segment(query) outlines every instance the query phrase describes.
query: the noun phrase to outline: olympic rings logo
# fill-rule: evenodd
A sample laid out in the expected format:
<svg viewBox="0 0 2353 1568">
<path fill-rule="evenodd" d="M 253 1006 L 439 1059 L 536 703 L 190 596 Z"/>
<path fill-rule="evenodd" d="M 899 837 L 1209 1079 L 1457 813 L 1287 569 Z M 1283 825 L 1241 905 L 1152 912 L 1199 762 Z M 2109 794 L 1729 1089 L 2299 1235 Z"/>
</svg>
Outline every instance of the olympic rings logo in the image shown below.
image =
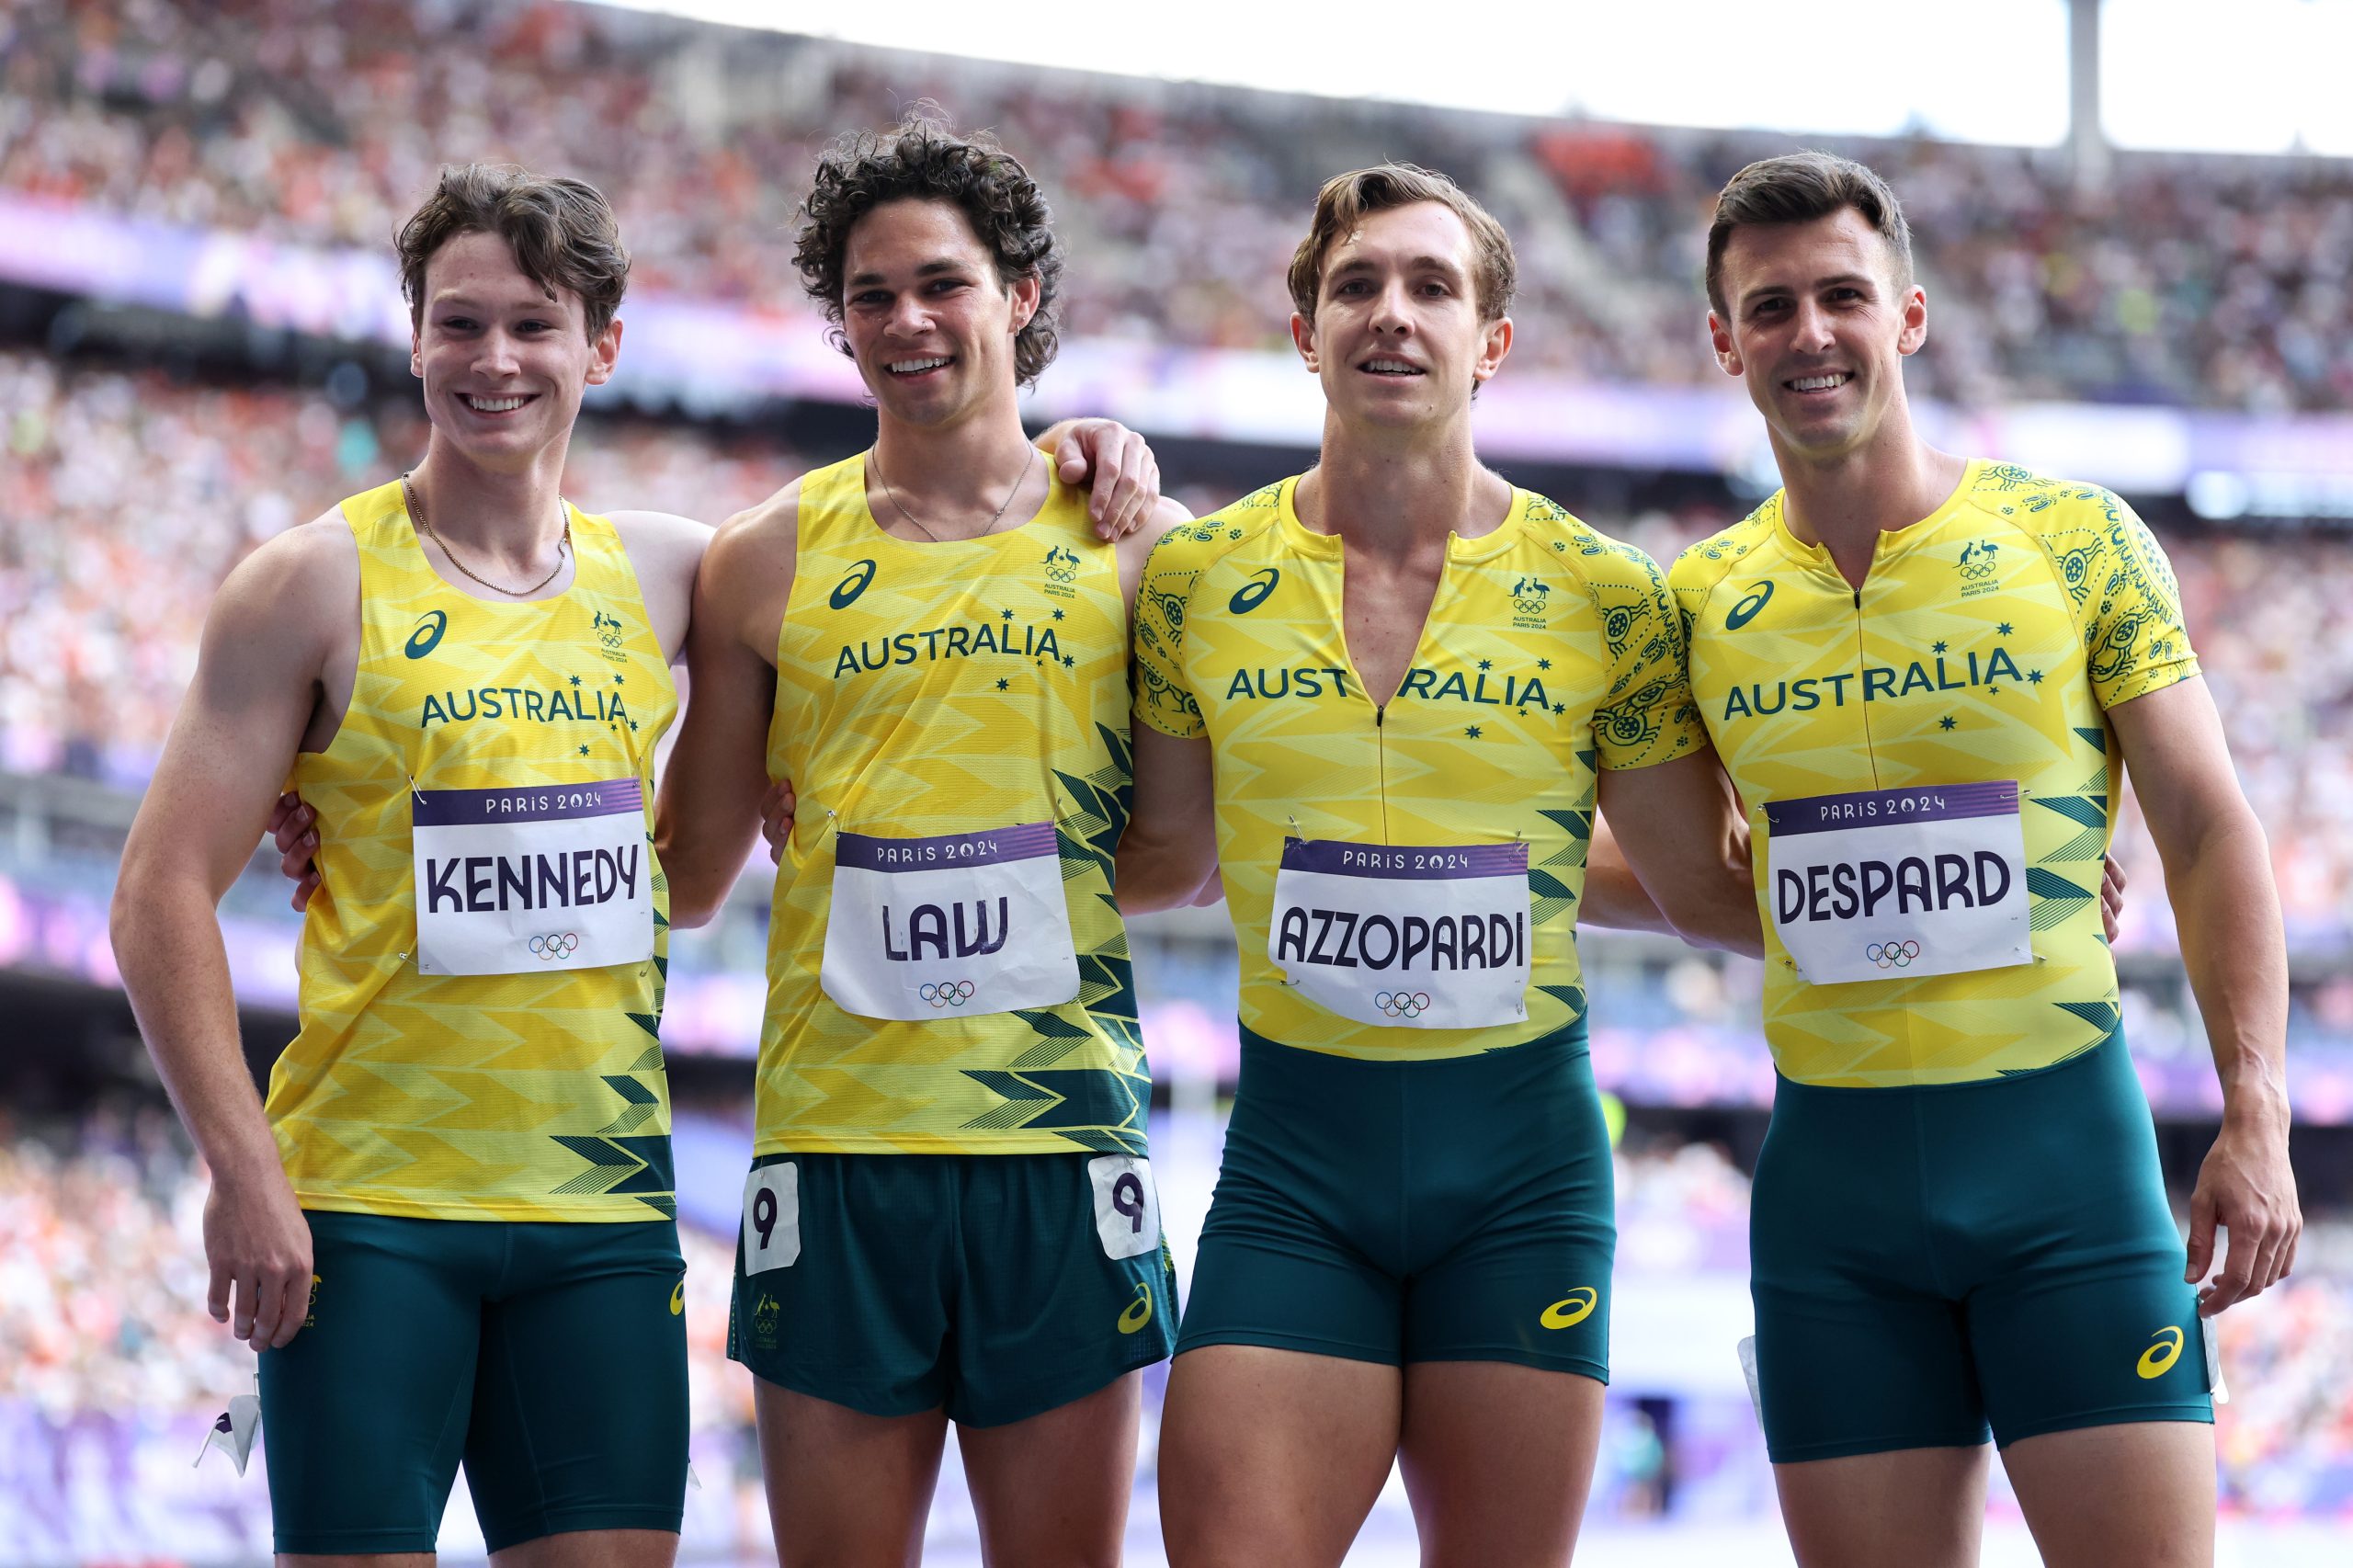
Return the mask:
<svg viewBox="0 0 2353 1568">
<path fill-rule="evenodd" d="M 961 1006 L 974 995 L 975 988 L 970 980 L 944 983 L 926 983 L 917 989 L 919 997 L 936 1008 Z"/>
<path fill-rule="evenodd" d="M 536 935 L 529 939 L 528 949 L 534 956 L 551 961 L 568 959 L 581 946 L 581 938 L 576 933 L 566 932 L 558 934 Z"/>
<path fill-rule="evenodd" d="M 1427 993 L 1384 992 L 1376 994 L 1374 1005 L 1385 1017 L 1410 1018 L 1417 1017 L 1431 1006 L 1431 999 Z"/>
<path fill-rule="evenodd" d="M 1900 942 L 1874 943 L 1868 945 L 1865 950 L 1866 959 L 1882 970 L 1906 968 L 1920 955 L 1920 944 L 1914 939 Z"/>
</svg>

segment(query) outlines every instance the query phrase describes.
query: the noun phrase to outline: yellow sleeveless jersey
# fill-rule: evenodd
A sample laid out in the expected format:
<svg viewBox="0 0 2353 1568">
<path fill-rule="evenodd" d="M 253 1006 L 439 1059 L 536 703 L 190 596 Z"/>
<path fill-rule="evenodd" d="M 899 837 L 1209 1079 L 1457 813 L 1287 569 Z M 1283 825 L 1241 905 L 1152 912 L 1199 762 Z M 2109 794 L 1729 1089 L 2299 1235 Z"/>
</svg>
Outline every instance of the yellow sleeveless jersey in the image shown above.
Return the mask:
<svg viewBox="0 0 2353 1568">
<path fill-rule="evenodd" d="M 801 480 L 795 575 L 779 640 L 768 768 L 798 794 L 793 835 L 775 884 L 756 1114 L 756 1153 L 1143 1153 L 1150 1087 L 1125 932 L 1112 897 L 1112 855 L 1128 816 L 1132 788 L 1126 673 L 1127 618 L 1114 549 L 1094 536 L 1083 495 L 1051 475 L 1048 502 L 1026 525 L 968 540 L 913 543 L 884 533 L 867 506 L 864 457 L 822 468 Z M 1061 1005 L 965 1015 L 950 1004 L 919 1021 L 854 1016 L 821 983 L 842 835 L 881 839 L 970 835 L 1048 824 L 1077 967 L 1077 998 Z"/>
<path fill-rule="evenodd" d="M 300 1032 L 274 1066 L 266 1107 L 298 1200 L 308 1209 L 428 1218 L 522 1221 L 650 1221 L 675 1214 L 668 1096 L 657 1033 L 666 959 L 666 892 L 651 846 L 652 757 L 677 707 L 675 690 L 620 538 L 608 520 L 573 511 L 575 582 L 559 597 L 520 604 L 482 601 L 449 586 L 426 562 L 395 482 L 343 503 L 360 559 L 360 646 L 351 702 L 327 751 L 299 756 L 291 781 L 316 813 L 322 884 L 308 904 L 300 956 Z M 561 949 L 570 885 L 502 890 L 510 903 L 545 903 L 544 973 L 423 973 L 412 828 L 428 802 L 483 794 L 539 801 L 600 781 L 641 801 L 644 859 L 627 868 L 652 884 L 654 957 L 633 964 L 572 969 Z M 475 866 L 477 899 L 494 903 L 502 893 L 489 867 Z M 445 906 L 469 893 L 447 878 L 425 895 Z"/>
<path fill-rule="evenodd" d="M 2120 792 L 2120 759 L 2105 710 L 2198 674 L 2168 562 L 2143 523 L 2109 492 L 1973 460 L 1956 492 L 1931 517 L 1881 536 L 1863 587 L 1851 587 L 1824 550 L 1792 536 L 1778 494 L 1743 522 L 1684 551 L 1670 574 L 1688 643 L 1693 693 L 1749 819 L 1767 945 L 1766 1029 L 1779 1071 L 1798 1082 L 1850 1087 L 1970 1082 L 2043 1068 L 2089 1050 L 2119 1030 L 2119 992 L 2099 911 L 2102 866 Z M 1769 874 L 1775 804 L 1856 792 L 1920 791 L 1925 799 L 2015 785 L 2032 960 L 1913 978 L 1902 947 L 1881 953 L 1885 977 L 1810 984 L 1777 933 Z"/>
<path fill-rule="evenodd" d="M 1677 627 L 1658 567 L 1642 551 L 1602 536 L 1543 496 L 1518 489 L 1506 522 L 1481 538 L 1453 540 L 1422 639 L 1395 695 L 1376 707 L 1352 670 L 1343 628 L 1343 540 L 1305 528 L 1294 511 L 1295 477 L 1164 536 L 1152 553 L 1137 610 L 1136 716 L 1164 733 L 1213 744 L 1220 869 L 1239 947 L 1241 1024 L 1275 1042 L 1368 1059 L 1440 1058 L 1510 1047 L 1577 1023 L 1586 1009 L 1574 934 L 1595 809 L 1597 768 L 1639 768 L 1692 753 L 1705 738 L 1686 688 Z M 1526 846 L 1530 974 L 1524 1020 L 1483 1028 L 1393 1028 L 1342 1017 L 1299 994 L 1268 953 L 1278 871 L 1289 840 L 1405 846 Z"/>
</svg>

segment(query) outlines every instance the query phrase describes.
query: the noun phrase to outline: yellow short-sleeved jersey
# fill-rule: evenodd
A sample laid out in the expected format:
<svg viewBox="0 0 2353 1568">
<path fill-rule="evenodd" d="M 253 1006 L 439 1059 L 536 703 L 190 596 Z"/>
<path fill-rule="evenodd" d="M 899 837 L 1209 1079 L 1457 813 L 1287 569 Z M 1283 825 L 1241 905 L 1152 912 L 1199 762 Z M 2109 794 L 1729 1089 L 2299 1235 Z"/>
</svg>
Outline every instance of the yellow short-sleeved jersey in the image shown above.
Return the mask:
<svg viewBox="0 0 2353 1568">
<path fill-rule="evenodd" d="M 1741 523 L 1685 551 L 1671 572 L 1696 701 L 1741 798 L 1752 833 L 1767 949 L 1766 1032 L 1780 1072 L 1800 1082 L 1848 1087 L 1966 1082 L 2046 1067 L 2096 1046 L 2119 1029 L 2118 988 L 2099 911 L 2102 866 L 2120 791 L 2120 761 L 2106 710 L 2198 674 L 2168 562 L 2143 523 L 2109 492 L 1979 460 L 1935 515 L 1881 537 L 1862 588 L 1850 586 L 1824 550 L 1792 536 L 1778 494 Z M 1927 977 L 1807 983 L 1776 935 L 1768 882 L 1770 803 L 1848 792 L 2000 782 L 2018 784 L 2034 961 Z"/>
<path fill-rule="evenodd" d="M 1136 612 L 1136 717 L 1176 738 L 1206 736 L 1214 745 L 1218 845 L 1224 888 L 1240 949 L 1242 1025 L 1279 1043 L 1378 1060 L 1462 1055 L 1526 1042 L 1578 1021 L 1586 1007 L 1573 934 L 1595 808 L 1596 768 L 1640 768 L 1693 752 L 1704 737 L 1684 682 L 1678 633 L 1658 567 L 1640 551 L 1603 537 L 1545 497 L 1517 489 L 1506 521 L 1483 537 L 1453 540 L 1424 632 L 1396 694 L 1376 707 L 1352 670 L 1342 621 L 1343 541 L 1300 522 L 1290 478 L 1163 537 L 1151 557 Z M 1297 994 L 1267 952 L 1277 872 L 1286 837 L 1405 846 L 1528 844 L 1531 976 L 1524 1022 L 1484 1028 L 1392 1028 L 1346 1019 Z"/>
<path fill-rule="evenodd" d="M 395 482 L 342 504 L 359 549 L 361 634 L 354 692 L 330 747 L 298 756 L 291 782 L 318 814 L 320 887 L 307 905 L 301 949 L 300 1032 L 273 1067 L 266 1107 L 294 1191 L 304 1209 L 425 1218 L 518 1221 L 654 1221 L 675 1213 L 667 1089 L 658 1033 L 666 962 L 667 892 L 652 848 L 654 747 L 677 710 L 675 690 L 622 543 L 609 520 L 573 511 L 574 584 L 554 598 L 518 603 L 482 601 L 448 585 L 425 558 Z M 600 779 L 616 781 L 642 801 L 655 943 L 648 961 L 578 969 L 557 953 L 532 973 L 424 973 L 413 843 L 425 801 L 474 790 L 542 796 Z M 567 925 L 563 896 L 502 885 L 498 899 L 544 905 L 551 934 Z M 454 902 L 443 886 L 427 890 L 428 908 Z"/>
<path fill-rule="evenodd" d="M 1052 479 L 1049 501 L 1029 523 L 973 540 L 916 544 L 884 533 L 868 506 L 863 457 L 815 471 L 801 482 L 795 579 L 780 634 L 768 763 L 772 776 L 792 780 L 798 796 L 792 839 L 775 884 L 756 1109 L 756 1153 L 1144 1153 L 1149 1084 L 1124 927 L 1111 896 L 1112 857 L 1133 792 L 1125 665 L 1128 619 L 1114 549 L 1093 535 L 1083 494 Z M 839 835 L 912 836 L 963 834 L 1051 823 L 1079 978 L 1077 999 L 1055 1006 L 904 1021 L 853 1016 L 822 983 Z"/>
</svg>

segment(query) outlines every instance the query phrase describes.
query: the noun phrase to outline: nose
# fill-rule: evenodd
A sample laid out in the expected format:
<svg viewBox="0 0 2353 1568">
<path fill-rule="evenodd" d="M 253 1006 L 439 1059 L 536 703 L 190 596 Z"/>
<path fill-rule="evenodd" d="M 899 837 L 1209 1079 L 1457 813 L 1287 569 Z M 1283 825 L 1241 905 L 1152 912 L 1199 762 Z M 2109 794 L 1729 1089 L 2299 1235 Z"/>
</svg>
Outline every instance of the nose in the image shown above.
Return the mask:
<svg viewBox="0 0 2353 1568">
<path fill-rule="evenodd" d="M 1387 335 L 1409 336 L 1414 328 L 1409 285 L 1405 278 L 1392 278 L 1381 288 L 1370 320 L 1370 324 L 1374 332 Z"/>
<path fill-rule="evenodd" d="M 1830 314 L 1818 301 L 1811 299 L 1800 299 L 1794 315 L 1794 346 L 1804 352 L 1825 352 L 1835 345 Z"/>
<path fill-rule="evenodd" d="M 894 301 L 885 324 L 886 332 L 891 335 L 904 337 L 919 336 L 931 330 L 934 318 L 918 292 L 910 291 L 902 294 Z"/>
<path fill-rule="evenodd" d="M 480 337 L 474 369 L 477 373 L 490 378 L 500 378 L 517 373 L 520 369 L 516 340 L 504 326 L 492 326 Z"/>
</svg>

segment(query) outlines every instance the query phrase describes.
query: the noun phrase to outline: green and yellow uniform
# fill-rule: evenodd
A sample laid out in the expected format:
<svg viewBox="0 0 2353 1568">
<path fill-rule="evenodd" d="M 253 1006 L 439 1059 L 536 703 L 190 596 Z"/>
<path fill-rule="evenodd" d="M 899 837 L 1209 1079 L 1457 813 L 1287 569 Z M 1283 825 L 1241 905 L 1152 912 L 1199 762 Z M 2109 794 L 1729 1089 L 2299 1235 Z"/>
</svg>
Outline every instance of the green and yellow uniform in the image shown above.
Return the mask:
<svg viewBox="0 0 2353 1568">
<path fill-rule="evenodd" d="M 1145 1245 L 1136 1194 L 1150 1192 L 1144 1121 L 1150 1089 L 1124 929 L 1112 897 L 1112 858 L 1133 794 L 1126 678 L 1127 616 L 1113 549 L 1093 537 L 1082 495 L 1051 478 L 1049 500 L 1027 524 L 968 540 L 913 543 L 884 533 L 867 506 L 864 458 L 814 471 L 801 482 L 794 579 L 779 637 L 768 768 L 796 788 L 795 827 L 775 884 L 752 1183 L 733 1339 L 734 1353 L 769 1380 L 880 1415 L 945 1405 L 958 1420 L 990 1425 L 1052 1408 L 1163 1354 L 1173 1287 L 1155 1218 Z M 870 912 L 852 896 L 852 878 L 886 883 L 890 867 L 1017 839 L 1052 908 L 1016 909 L 1014 932 L 987 924 L 997 884 L 956 888 L 954 932 L 904 987 L 875 955 L 923 950 L 916 894 Z M 1017 976 L 994 1003 L 982 971 L 1027 944 L 1044 968 L 1065 965 L 1067 984 Z M 904 1219 L 917 1210 L 964 1217 L 915 1238 Z M 1142 1290 L 1155 1330 L 1118 1327 Z M 1002 946 L 965 940 L 968 908 Z M 952 1257 L 968 1256 L 974 1277 L 948 1281 Z M 882 1241 L 894 1234 L 907 1244 L 889 1269 Z"/>
<path fill-rule="evenodd" d="M 1350 664 L 1343 621 L 1344 542 L 1300 521 L 1290 479 L 1163 538 L 1149 562 L 1138 614 L 1136 711 L 1141 722 L 1214 748 L 1219 859 L 1241 962 L 1242 1086 L 1187 1319 L 1184 1344 L 1264 1343 L 1385 1361 L 1493 1357 L 1606 1375 L 1606 1297 L 1611 1245 L 1608 1150 L 1583 1045 L 1586 1002 L 1574 937 L 1600 768 L 1640 768 L 1691 753 L 1704 739 L 1684 683 L 1677 628 L 1656 565 L 1525 490 L 1492 532 L 1451 540 L 1424 634 L 1394 694 L 1368 694 Z M 1446 891 L 1429 867 L 1507 865 L 1483 937 L 1432 960 Z M 1478 971 L 1474 945 L 1506 994 L 1461 992 L 1461 1015 L 1487 1021 L 1444 1026 L 1444 988 Z M 1350 897 L 1339 880 L 1365 863 L 1388 871 L 1374 892 Z"/>
<path fill-rule="evenodd" d="M 2000 1440 L 2100 1421 L 2207 1416 L 2203 1363 L 2193 1354 L 2167 1377 L 2143 1378 L 2142 1350 L 2160 1331 L 2199 1332 L 2155 1168 L 2153 1138 L 2122 1043 L 2117 982 L 2099 913 L 2102 871 L 2123 779 L 2110 708 L 2198 675 L 2165 555 L 2136 516 L 2107 492 L 1979 460 L 1934 515 L 1881 537 L 1860 587 L 1788 527 L 1781 497 L 1680 556 L 1670 577 L 1688 644 L 1692 691 L 1749 819 L 1767 953 L 1765 1029 L 1783 1082 L 1756 1188 L 1755 1274 L 1768 1429 L 1778 1460 L 1981 1439 L 1988 1415 Z M 1936 922 L 2008 921 L 1992 948 Z M 2035 1345 L 2061 1345 L 2084 1369 L 2059 1377 Z M 2090 1207 L 2055 1201 L 2059 1193 L 2101 1195 Z"/>
<path fill-rule="evenodd" d="M 316 1260 L 310 1324 L 290 1346 L 261 1358 L 279 1551 L 429 1551 L 461 1451 L 492 1549 L 569 1528 L 679 1528 L 685 1467 L 685 1372 L 666 1084 L 658 1038 L 667 904 L 650 833 L 653 755 L 677 701 L 620 539 L 607 519 L 573 511 L 574 582 L 562 595 L 524 604 L 474 599 L 435 574 L 393 483 L 345 502 L 360 566 L 360 633 L 354 691 L 332 744 L 298 757 L 291 782 L 316 813 L 322 882 L 307 908 L 301 954 L 300 1032 L 274 1067 L 266 1105 L 296 1198 L 311 1218 Z M 579 959 L 626 949 L 633 960 L 587 967 Z M 453 1402 L 474 1403 L 475 1422 L 448 1420 Z M 601 1384 L 581 1388 L 581 1365 L 606 1368 Z M 573 1465 L 562 1483 L 543 1468 L 561 1456 Z"/>
</svg>

